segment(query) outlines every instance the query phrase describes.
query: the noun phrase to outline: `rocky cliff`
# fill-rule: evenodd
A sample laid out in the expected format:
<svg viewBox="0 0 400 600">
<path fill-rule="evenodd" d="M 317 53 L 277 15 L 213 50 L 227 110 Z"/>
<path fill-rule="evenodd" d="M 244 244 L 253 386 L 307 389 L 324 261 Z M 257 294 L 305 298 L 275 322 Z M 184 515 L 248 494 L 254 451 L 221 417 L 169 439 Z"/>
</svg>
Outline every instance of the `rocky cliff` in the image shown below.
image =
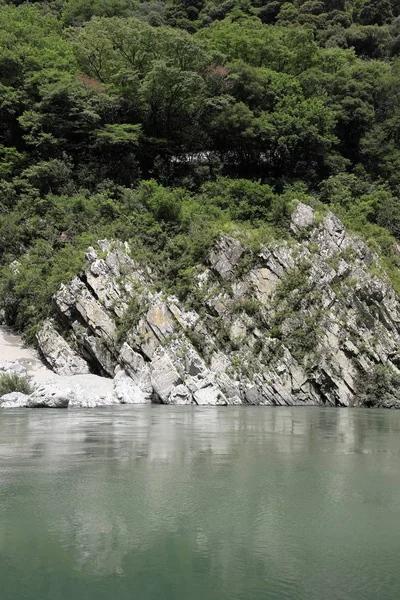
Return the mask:
<svg viewBox="0 0 400 600">
<path fill-rule="evenodd" d="M 400 314 L 397 297 L 379 264 L 379 260 L 359 238 L 348 234 L 340 220 L 331 213 L 318 218 L 310 207 L 300 203 L 291 216 L 291 238 L 252 249 L 234 237 L 220 237 L 208 257 L 207 264 L 199 266 L 190 298 L 184 303 L 161 292 L 151 268 L 142 268 L 131 259 L 129 245 L 118 242 L 99 241 L 97 248 L 88 248 L 86 267 L 77 277 L 61 286 L 54 298 L 56 318 L 44 324 L 37 337 L 41 352 L 55 372 L 65 376 L 91 373 L 115 379 L 115 388 L 120 390 L 119 401 L 177 404 L 219 405 L 235 404 L 352 406 L 360 404 L 359 383 L 379 365 L 388 365 L 396 374 L 400 365 Z"/>
</svg>

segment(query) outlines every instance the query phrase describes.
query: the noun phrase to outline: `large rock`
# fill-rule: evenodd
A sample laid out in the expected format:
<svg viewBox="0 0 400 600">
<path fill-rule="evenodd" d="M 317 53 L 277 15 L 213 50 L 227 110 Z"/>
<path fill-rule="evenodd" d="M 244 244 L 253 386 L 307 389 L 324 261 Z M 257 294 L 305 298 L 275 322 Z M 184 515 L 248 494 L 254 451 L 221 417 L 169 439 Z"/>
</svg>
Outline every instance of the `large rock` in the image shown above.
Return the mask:
<svg viewBox="0 0 400 600">
<path fill-rule="evenodd" d="M 143 391 L 145 395 L 151 395 L 153 390 L 150 377 L 150 370 L 149 363 L 145 361 L 144 357 L 140 354 L 136 352 L 125 342 L 121 348 L 119 356 L 119 363 L 122 368 L 130 377 L 137 386 Z"/>
<path fill-rule="evenodd" d="M 95 335 L 89 335 L 91 334 L 81 332 L 80 337 L 80 341 L 82 349 L 82 352 L 86 352 L 90 355 L 90 360 L 96 364 L 96 369 L 102 374 L 113 377 L 117 363 L 113 353 L 111 352 L 102 338 Z"/>
<path fill-rule="evenodd" d="M 230 276 L 234 268 L 246 250 L 237 239 L 227 236 L 219 239 L 209 256 L 209 262 L 214 271 L 215 271 L 224 279 Z"/>
<path fill-rule="evenodd" d="M 63 284 L 55 295 L 54 300 L 61 316 L 66 320 L 72 322 L 78 316 L 90 329 L 96 335 L 102 338 L 106 344 L 114 345 L 116 340 L 116 324 L 102 305 L 91 293 L 83 281 L 76 276 L 68 285 Z"/>
<path fill-rule="evenodd" d="M 162 402 L 168 403 L 169 397 L 173 389 L 182 383 L 181 377 L 167 354 L 160 354 L 152 361 L 151 368 L 151 381 L 154 391 Z"/>
<path fill-rule="evenodd" d="M 47 320 L 40 329 L 36 335 L 39 347 L 45 359 L 56 373 L 62 375 L 70 375 L 85 374 L 89 373 L 89 368 L 87 363 L 76 353 L 56 330 L 54 324 L 51 320 Z"/>
<path fill-rule="evenodd" d="M 203 405 L 224 406 L 228 404 L 227 400 L 221 390 L 217 386 L 213 385 L 209 385 L 194 392 L 194 398 L 197 405 Z"/>
<path fill-rule="evenodd" d="M 192 394 L 188 387 L 183 384 L 180 384 L 173 388 L 168 398 L 168 404 L 183 405 L 194 404 L 194 402 Z"/>
<path fill-rule="evenodd" d="M 119 403 L 118 399 L 114 397 L 113 393 L 114 389 L 112 380 L 108 378 L 90 374 L 88 375 L 83 375 L 60 377 L 57 381 L 58 386 L 71 390 L 72 396 L 68 406 L 70 408 L 88 408 L 115 405 Z"/>
<path fill-rule="evenodd" d="M 86 257 L 92 259 L 89 268 L 85 271 L 86 281 L 97 297 L 107 309 L 112 310 L 118 316 L 122 316 L 126 309 L 126 304 L 123 298 L 122 292 L 116 280 L 116 278 L 104 260 L 96 258 L 89 252 Z"/>
<path fill-rule="evenodd" d="M 119 404 L 119 400 L 113 396 L 113 383 L 111 379 L 101 377 L 90 374 L 88 375 L 60 376 L 49 383 L 45 383 L 38 388 L 29 398 L 26 405 L 29 408 L 92 408 L 100 406 L 107 406 Z"/>
<path fill-rule="evenodd" d="M 0 408 L 25 408 L 30 396 L 19 392 L 11 392 L 13 393 L 6 394 L 0 398 Z"/>
<path fill-rule="evenodd" d="M 87 393 L 85 386 L 71 390 L 70 406 L 96 406 L 113 402 L 141 402 L 145 399 L 170 404 L 222 405 L 227 404 L 351 406 L 357 404 L 357 383 L 379 363 L 400 370 L 400 320 L 399 297 L 384 275 L 378 259 L 358 237 L 349 234 L 340 220 L 330 212 L 318 219 L 310 207 L 299 202 L 291 216 L 291 239 L 267 242 L 258 249 L 246 249 L 244 244 L 228 235 L 217 240 L 207 260 L 208 267 L 200 266 L 193 279 L 193 293 L 186 304 L 157 290 L 158 283 L 150 269 L 139 270 L 129 256 L 129 249 L 120 243 L 101 241 L 98 249 L 90 248 L 87 254 L 87 264 L 79 277 L 61 287 L 54 300 L 64 327 L 72 331 L 78 345 L 78 351 L 93 370 L 116 379 L 107 393 Z M 122 339 L 119 319 L 129 307 L 139 313 L 131 316 L 131 326 Z M 241 261 L 246 252 L 250 260 Z"/>
<path fill-rule="evenodd" d="M 92 408 L 114 406 L 120 404 L 119 400 L 115 397 L 107 395 L 107 396 L 88 395 L 84 388 L 76 388 L 73 392 L 73 394 L 68 406 L 69 409 Z"/>
<path fill-rule="evenodd" d="M 146 320 L 152 331 L 159 341 L 163 342 L 167 337 L 172 335 L 176 328 L 176 323 L 166 303 L 164 302 L 156 302 L 149 307 L 146 316 Z"/>
<path fill-rule="evenodd" d="M 73 394 L 71 389 L 64 387 L 60 388 L 58 384 L 45 384 L 41 386 L 31 395 L 29 397 L 26 403 L 26 408 L 68 408 L 68 406 L 73 397 Z"/>
<path fill-rule="evenodd" d="M 129 293 L 137 289 L 139 285 L 145 284 L 148 280 L 147 274 L 136 265 L 129 255 L 130 249 L 127 243 L 116 242 L 111 243 L 107 240 L 100 240 L 98 243 L 104 258 L 99 258 L 98 254 L 94 248 L 90 247 L 86 255 L 89 264 L 85 270 L 85 281 L 90 289 L 105 308 L 120 318 L 128 308 Z"/>
<path fill-rule="evenodd" d="M 313 225 L 315 221 L 315 217 L 313 209 L 309 206 L 303 203 L 299 202 L 291 216 L 291 223 L 290 228 L 294 233 L 298 233 L 305 229 L 309 229 Z"/>
<path fill-rule="evenodd" d="M 128 376 L 124 370 L 120 370 L 116 375 L 113 382 L 114 384 L 114 396 L 120 404 L 145 404 L 151 402 L 151 394 L 145 394 L 135 382 Z"/>
</svg>

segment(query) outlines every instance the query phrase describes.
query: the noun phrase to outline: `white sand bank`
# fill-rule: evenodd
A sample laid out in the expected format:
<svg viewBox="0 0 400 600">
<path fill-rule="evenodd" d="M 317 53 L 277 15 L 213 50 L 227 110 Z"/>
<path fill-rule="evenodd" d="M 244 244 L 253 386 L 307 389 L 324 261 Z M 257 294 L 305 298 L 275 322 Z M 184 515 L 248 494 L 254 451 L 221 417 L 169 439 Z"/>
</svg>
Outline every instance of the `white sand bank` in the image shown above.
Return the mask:
<svg viewBox="0 0 400 600">
<path fill-rule="evenodd" d="M 8 327 L 0 326 L 0 362 L 16 362 L 23 366 L 32 380 L 38 383 L 49 380 L 56 380 L 58 376 L 43 363 L 35 349 L 26 346 L 20 336 L 14 333 Z"/>
</svg>

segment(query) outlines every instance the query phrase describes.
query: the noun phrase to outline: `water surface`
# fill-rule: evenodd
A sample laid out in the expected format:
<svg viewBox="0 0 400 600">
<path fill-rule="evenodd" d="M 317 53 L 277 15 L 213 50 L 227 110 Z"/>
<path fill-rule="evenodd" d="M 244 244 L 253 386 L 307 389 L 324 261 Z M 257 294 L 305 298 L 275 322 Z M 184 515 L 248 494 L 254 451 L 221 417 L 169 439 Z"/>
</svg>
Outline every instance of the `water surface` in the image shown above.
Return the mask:
<svg viewBox="0 0 400 600">
<path fill-rule="evenodd" d="M 342 409 L 241 407 L 217 408 L 144 406 L 80 411 L 23 410 L 0 412 L 0 596 L 7 600 L 398 600 L 400 596 L 400 414 L 396 412 Z"/>
</svg>

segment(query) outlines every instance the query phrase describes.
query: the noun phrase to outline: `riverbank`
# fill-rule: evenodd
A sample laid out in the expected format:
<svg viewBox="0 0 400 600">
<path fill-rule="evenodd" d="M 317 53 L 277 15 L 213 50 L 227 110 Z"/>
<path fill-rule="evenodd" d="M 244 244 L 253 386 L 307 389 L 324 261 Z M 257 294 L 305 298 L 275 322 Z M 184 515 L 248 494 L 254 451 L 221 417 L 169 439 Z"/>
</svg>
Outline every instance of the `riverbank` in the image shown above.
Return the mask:
<svg viewBox="0 0 400 600">
<path fill-rule="evenodd" d="M 121 390 L 121 381 L 117 378 L 117 386 L 114 380 L 89 373 L 80 375 L 63 376 L 55 373 L 48 367 L 34 348 L 26 346 L 22 338 L 8 327 L 0 326 L 0 372 L 19 372 L 17 367 L 21 367 L 21 373 L 26 374 L 30 380 L 34 393 L 30 396 L 23 394 L 10 394 L 2 404 L 2 408 L 45 407 L 59 408 L 74 407 L 82 407 L 91 408 L 96 406 L 118 404 L 123 400 L 128 403 L 122 392 L 128 394 L 129 390 Z"/>
<path fill-rule="evenodd" d="M 49 369 L 41 359 L 38 353 L 34 348 L 26 346 L 22 338 L 8 327 L 4 326 L 0 326 L 0 363 L 16 363 L 22 366 L 26 371 L 32 382 L 39 384 L 48 381 L 57 379 L 57 375 L 50 369 Z"/>
</svg>

